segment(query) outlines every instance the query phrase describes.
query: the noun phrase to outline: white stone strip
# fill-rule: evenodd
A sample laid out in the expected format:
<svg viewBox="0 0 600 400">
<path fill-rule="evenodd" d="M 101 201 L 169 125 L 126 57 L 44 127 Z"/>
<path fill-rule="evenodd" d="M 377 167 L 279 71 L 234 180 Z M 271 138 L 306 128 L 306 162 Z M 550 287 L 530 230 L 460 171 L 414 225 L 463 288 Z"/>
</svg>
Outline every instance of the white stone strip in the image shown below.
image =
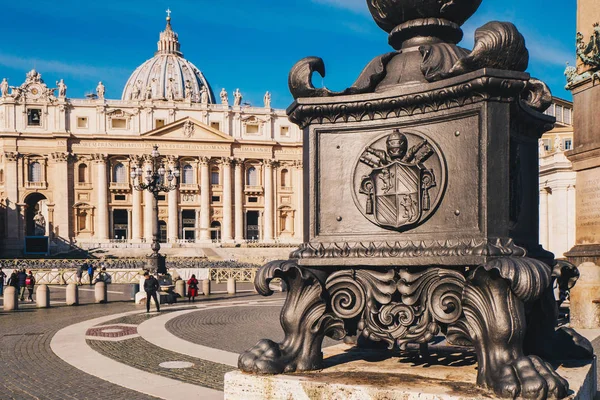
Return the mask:
<svg viewBox="0 0 600 400">
<path fill-rule="evenodd" d="M 239 354 L 213 348 L 189 342 L 174 335 L 166 329 L 166 325 L 170 320 L 189 313 L 208 309 L 212 310 L 221 308 L 238 307 L 248 306 L 245 304 L 232 304 L 240 301 L 214 304 L 196 309 L 173 312 L 149 319 L 138 326 L 138 334 L 145 340 L 159 347 L 182 354 L 217 363 L 228 365 L 237 368 Z M 271 302 L 261 302 L 260 305 L 279 305 L 284 303 L 280 300 L 275 300 Z"/>
<path fill-rule="evenodd" d="M 86 340 L 105 341 L 118 342 L 126 340 L 136 338 L 141 336 L 138 334 L 132 334 L 130 335 L 123 336 L 117 337 L 112 337 L 92 336 L 86 336 L 85 338 Z"/>
<path fill-rule="evenodd" d="M 155 397 L 177 400 L 190 398 L 206 400 L 223 399 L 223 393 L 215 390 L 183 382 L 142 371 L 111 359 L 95 351 L 86 344 L 86 333 L 88 329 L 100 324 L 122 317 L 141 313 L 137 310 L 135 311 L 102 317 L 86 321 L 63 328 L 54 335 L 51 342 L 51 349 L 61 359 L 86 373 L 120 386 Z"/>
<path fill-rule="evenodd" d="M 65 285 L 52 285 L 48 287 L 53 289 L 56 288 L 67 289 L 67 286 Z M 78 291 L 84 291 L 95 292 L 95 289 L 92 289 L 79 287 Z M 107 291 L 107 293 L 116 294 L 125 294 L 127 293 L 116 291 Z"/>
</svg>

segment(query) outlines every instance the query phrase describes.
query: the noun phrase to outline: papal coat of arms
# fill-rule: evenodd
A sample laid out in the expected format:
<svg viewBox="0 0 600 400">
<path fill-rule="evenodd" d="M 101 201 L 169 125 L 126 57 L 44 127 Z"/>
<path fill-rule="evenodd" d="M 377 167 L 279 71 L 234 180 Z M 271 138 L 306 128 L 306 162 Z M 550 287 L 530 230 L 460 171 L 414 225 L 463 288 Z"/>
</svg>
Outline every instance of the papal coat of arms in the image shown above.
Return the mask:
<svg viewBox="0 0 600 400">
<path fill-rule="evenodd" d="M 429 140 L 417 134 L 396 130 L 372 143 L 362 152 L 355 169 L 356 193 L 355 199 L 360 210 L 370 221 L 382 227 L 402 231 L 417 227 L 432 213 L 441 198 L 443 190 L 445 169 L 438 152 Z"/>
</svg>

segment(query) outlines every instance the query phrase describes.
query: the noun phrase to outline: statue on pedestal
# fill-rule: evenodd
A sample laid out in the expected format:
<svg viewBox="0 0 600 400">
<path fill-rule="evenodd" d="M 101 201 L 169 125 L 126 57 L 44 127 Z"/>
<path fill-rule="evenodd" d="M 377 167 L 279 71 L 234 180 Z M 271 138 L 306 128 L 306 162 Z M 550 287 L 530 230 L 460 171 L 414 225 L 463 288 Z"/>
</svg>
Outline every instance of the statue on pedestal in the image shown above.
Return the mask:
<svg viewBox="0 0 600 400">
<path fill-rule="evenodd" d="M 242 101 L 242 95 L 238 88 L 234 93 L 234 106 L 240 106 Z"/>
<path fill-rule="evenodd" d="M 97 95 L 99 99 L 104 99 L 105 93 L 105 88 L 104 84 L 100 81 L 96 89 Z"/>
<path fill-rule="evenodd" d="M 46 222 L 45 218 L 40 211 L 34 216 L 33 220 L 35 225 L 35 236 L 44 236 L 46 232 Z"/>
<path fill-rule="evenodd" d="M 265 297 L 273 293 L 268 284 L 274 279 L 283 279 L 288 290 L 280 321 L 286 337 L 279 343 L 264 338 L 238 358 L 238 367 L 246 373 L 277 374 L 323 369 L 322 341 L 326 335 L 338 340 L 348 336 L 359 337 L 358 346 L 375 342 L 403 352 L 409 344 L 426 345 L 442 334 L 449 344 L 469 347 L 478 357 L 476 384 L 504 398 L 565 398 L 569 383 L 556 372 L 549 361 L 593 358 L 592 344 L 573 330 L 558 327 L 552 284 L 555 257 L 539 245 L 538 196 L 538 147 L 531 145 L 553 126 L 556 118 L 543 114 L 553 100 L 547 85 L 525 73 L 530 57 L 523 37 L 512 23 L 492 21 L 476 30 L 473 50 L 457 46 L 464 35 L 460 27 L 478 8 L 482 0 L 370 0 L 367 5 L 377 25 L 389 34 L 388 42 L 395 50 L 372 59 L 352 86 L 340 92 L 313 86 L 312 73 L 326 74 L 322 58 L 306 57 L 290 70 L 289 87 L 295 101 L 288 109 L 289 119 L 307 133 L 303 146 L 312 167 L 303 170 L 309 212 L 304 221 L 307 240 L 285 260 L 268 263 L 258 270 L 254 286 Z"/>
<path fill-rule="evenodd" d="M 200 94 L 200 100 L 201 104 L 205 105 L 208 104 L 209 100 L 209 96 L 207 87 L 206 86 L 202 86 Z"/>
<path fill-rule="evenodd" d="M 192 99 L 193 91 L 192 85 L 190 81 L 188 80 L 186 80 L 185 85 L 185 99 L 189 101 L 190 100 Z"/>
<path fill-rule="evenodd" d="M 220 93 L 221 104 L 224 105 L 228 105 L 228 94 L 224 87 Z"/>
<path fill-rule="evenodd" d="M 62 78 L 61 80 L 56 82 L 58 89 L 59 98 L 64 98 L 66 97 L 67 87 Z"/>
<path fill-rule="evenodd" d="M 3 98 L 5 98 L 9 96 L 9 85 L 6 78 L 3 78 L 2 82 L 0 84 L 0 93 Z"/>
<path fill-rule="evenodd" d="M 264 96 L 264 107 L 269 109 L 270 107 L 271 109 L 271 96 L 270 92 L 267 91 Z"/>
</svg>

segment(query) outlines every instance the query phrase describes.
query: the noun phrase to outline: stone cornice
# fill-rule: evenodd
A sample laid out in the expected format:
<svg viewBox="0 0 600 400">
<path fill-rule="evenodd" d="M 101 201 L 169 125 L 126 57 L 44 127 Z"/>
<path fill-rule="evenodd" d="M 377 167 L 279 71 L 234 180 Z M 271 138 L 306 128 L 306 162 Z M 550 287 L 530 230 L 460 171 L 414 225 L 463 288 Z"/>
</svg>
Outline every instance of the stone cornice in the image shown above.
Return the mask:
<svg viewBox="0 0 600 400">
<path fill-rule="evenodd" d="M 426 86 L 428 90 L 421 90 L 425 85 L 418 85 L 417 89 L 404 87 L 380 93 L 371 94 L 308 98 L 297 99 L 287 110 L 290 120 L 303 128 L 311 124 L 338 123 L 377 120 L 395 117 L 410 116 L 454 108 L 461 107 L 468 104 L 486 101 L 507 102 L 514 102 L 520 99 L 526 88 L 530 78 L 528 74 L 487 69 L 483 69 L 478 71 L 453 78 L 440 81 Z"/>
</svg>

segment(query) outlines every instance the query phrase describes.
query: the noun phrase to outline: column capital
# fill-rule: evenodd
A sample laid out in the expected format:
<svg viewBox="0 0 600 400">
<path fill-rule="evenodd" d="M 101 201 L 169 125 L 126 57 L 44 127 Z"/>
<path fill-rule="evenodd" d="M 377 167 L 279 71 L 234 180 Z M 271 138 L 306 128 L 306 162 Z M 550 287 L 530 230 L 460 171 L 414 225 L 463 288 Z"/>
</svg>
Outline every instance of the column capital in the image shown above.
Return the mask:
<svg viewBox="0 0 600 400">
<path fill-rule="evenodd" d="M 222 157 L 221 159 L 221 163 L 225 166 L 230 166 L 234 160 L 232 157 Z"/>
<path fill-rule="evenodd" d="M 91 156 L 92 160 L 96 162 L 97 163 L 106 163 L 108 160 L 108 155 L 106 154 L 92 154 Z"/>
<path fill-rule="evenodd" d="M 211 158 L 206 156 L 201 156 L 198 158 L 200 166 L 207 166 L 210 162 Z"/>
<path fill-rule="evenodd" d="M 143 161 L 143 156 L 139 155 L 130 155 L 129 158 L 129 162 L 132 164 L 136 165 L 140 165 Z"/>
<path fill-rule="evenodd" d="M 262 161 L 266 167 L 271 168 L 275 167 L 280 163 L 276 160 L 272 159 L 266 159 Z"/>
<path fill-rule="evenodd" d="M 11 161 L 11 162 L 15 161 L 19 160 L 17 159 L 23 156 L 18 152 L 4 152 L 4 157 L 5 157 L 7 161 Z"/>
<path fill-rule="evenodd" d="M 166 160 L 169 165 L 178 165 L 180 157 L 178 156 L 172 155 L 168 155 L 167 157 L 166 155 Z"/>
<path fill-rule="evenodd" d="M 233 157 L 232 160 L 234 164 L 238 167 L 240 167 L 244 165 L 245 159 L 241 157 Z"/>
<path fill-rule="evenodd" d="M 54 162 L 68 162 L 73 161 L 75 157 L 71 153 L 67 152 L 53 152 L 55 153 L 51 153 L 51 157 Z"/>
</svg>

